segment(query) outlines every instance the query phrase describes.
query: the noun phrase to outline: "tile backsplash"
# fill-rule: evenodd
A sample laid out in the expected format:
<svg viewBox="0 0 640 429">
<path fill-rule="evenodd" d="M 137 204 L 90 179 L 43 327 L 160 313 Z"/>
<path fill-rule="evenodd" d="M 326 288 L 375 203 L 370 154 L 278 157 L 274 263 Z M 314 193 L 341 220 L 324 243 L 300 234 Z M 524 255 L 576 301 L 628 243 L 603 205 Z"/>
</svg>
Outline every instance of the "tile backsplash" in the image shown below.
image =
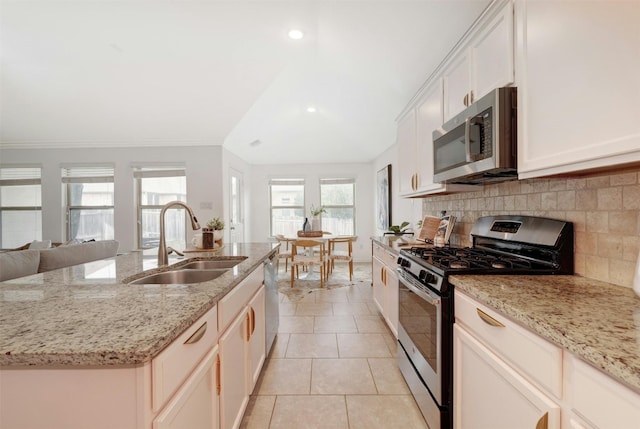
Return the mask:
<svg viewBox="0 0 640 429">
<path fill-rule="evenodd" d="M 429 197 L 423 200 L 422 215 L 439 215 L 444 210 L 457 217 L 457 223 L 451 237 L 451 244 L 469 246 L 471 227 L 477 218 L 485 215 L 516 214 L 554 218 L 573 222 L 575 235 L 575 274 L 623 286 L 631 287 L 640 245 L 640 167 L 615 173 L 598 173 L 577 177 L 532 179 L 487 185 L 477 191 Z"/>
</svg>

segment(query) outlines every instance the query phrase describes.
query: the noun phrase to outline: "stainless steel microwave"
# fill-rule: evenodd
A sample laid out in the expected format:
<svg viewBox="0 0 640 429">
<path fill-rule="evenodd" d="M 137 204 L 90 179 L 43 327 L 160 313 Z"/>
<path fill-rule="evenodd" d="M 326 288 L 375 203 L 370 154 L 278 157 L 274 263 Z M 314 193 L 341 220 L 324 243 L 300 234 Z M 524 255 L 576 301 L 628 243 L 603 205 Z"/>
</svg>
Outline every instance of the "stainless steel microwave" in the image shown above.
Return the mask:
<svg viewBox="0 0 640 429">
<path fill-rule="evenodd" d="M 434 183 L 474 184 L 491 183 L 517 179 L 517 91 L 515 87 L 503 87 L 494 90 L 472 104 L 433 132 Z"/>
</svg>

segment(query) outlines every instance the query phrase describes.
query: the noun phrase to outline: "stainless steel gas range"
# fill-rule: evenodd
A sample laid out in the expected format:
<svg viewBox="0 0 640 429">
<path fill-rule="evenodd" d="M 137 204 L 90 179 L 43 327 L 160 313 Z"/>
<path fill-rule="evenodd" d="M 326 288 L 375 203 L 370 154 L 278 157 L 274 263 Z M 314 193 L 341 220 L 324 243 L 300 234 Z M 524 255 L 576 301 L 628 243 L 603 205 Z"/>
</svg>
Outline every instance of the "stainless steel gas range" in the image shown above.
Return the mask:
<svg viewBox="0 0 640 429">
<path fill-rule="evenodd" d="M 486 216 L 478 219 L 471 230 L 472 246 L 467 248 L 443 247 L 415 247 L 400 251 L 398 272 L 400 281 L 399 298 L 398 359 L 400 369 L 430 429 L 451 429 L 453 412 L 453 337 L 454 310 L 453 288 L 447 280 L 451 274 L 573 274 L 573 256 L 574 250 L 573 225 L 569 222 L 539 217 L 521 216 Z"/>
</svg>

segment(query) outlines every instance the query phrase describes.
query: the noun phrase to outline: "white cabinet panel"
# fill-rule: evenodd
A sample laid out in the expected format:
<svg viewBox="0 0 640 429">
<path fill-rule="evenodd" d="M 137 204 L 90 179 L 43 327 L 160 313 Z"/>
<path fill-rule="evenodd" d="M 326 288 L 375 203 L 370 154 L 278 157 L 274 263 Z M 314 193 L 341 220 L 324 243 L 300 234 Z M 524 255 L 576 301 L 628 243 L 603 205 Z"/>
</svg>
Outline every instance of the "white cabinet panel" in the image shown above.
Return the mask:
<svg viewBox="0 0 640 429">
<path fill-rule="evenodd" d="M 248 392 L 252 393 L 265 360 L 266 354 L 266 334 L 265 311 L 265 300 L 266 296 L 264 284 L 249 303 L 247 310 L 250 316 L 249 320 L 250 324 L 249 329 L 249 350 L 248 354 L 249 358 L 249 371 L 247 379 L 248 383 Z"/>
<path fill-rule="evenodd" d="M 153 429 L 218 429 L 219 418 L 218 414 L 217 377 L 217 369 L 218 349 L 216 345 L 207 355 L 179 391 L 171 400 L 166 407 L 153 422 Z"/>
<path fill-rule="evenodd" d="M 517 43 L 519 100 L 518 167 L 521 178 L 526 178 L 616 165 L 640 160 L 640 64 L 640 1 L 530 1 L 517 3 Z"/>
<path fill-rule="evenodd" d="M 549 429 L 560 429 L 560 406 L 527 381 L 515 370 L 478 341 L 475 337 L 456 324 L 454 328 L 454 428 L 459 429 L 506 429 L 543 427 Z M 546 426 L 537 426 L 540 422 L 546 420 Z"/>
<path fill-rule="evenodd" d="M 246 306 L 219 339 L 220 366 L 220 383 L 221 387 L 220 398 L 220 428 L 225 429 L 237 429 L 241 423 L 242 415 L 248 402 L 249 396 L 247 388 L 247 345 L 249 322 Z"/>
</svg>

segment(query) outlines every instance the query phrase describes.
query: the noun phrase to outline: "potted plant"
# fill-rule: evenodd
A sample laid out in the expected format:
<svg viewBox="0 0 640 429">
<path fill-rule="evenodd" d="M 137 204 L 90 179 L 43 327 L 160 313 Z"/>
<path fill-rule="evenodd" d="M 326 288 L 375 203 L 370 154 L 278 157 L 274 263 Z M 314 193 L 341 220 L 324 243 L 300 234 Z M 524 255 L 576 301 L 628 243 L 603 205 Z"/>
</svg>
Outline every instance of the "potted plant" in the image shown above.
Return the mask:
<svg viewBox="0 0 640 429">
<path fill-rule="evenodd" d="M 223 232 L 225 225 L 224 221 L 217 217 L 208 221 L 207 226 L 208 227 L 214 230 L 214 240 L 217 241 L 221 240 L 223 237 Z"/>
<path fill-rule="evenodd" d="M 407 231 L 410 224 L 409 222 L 405 221 L 398 225 L 393 225 L 389 227 L 389 232 L 391 232 L 395 235 L 402 235 L 409 232 L 410 231 Z"/>
<path fill-rule="evenodd" d="M 324 213 L 327 213 L 326 209 L 322 206 L 316 207 L 312 204 L 310 208 L 310 212 L 312 217 L 311 222 L 311 228 L 313 231 L 317 231 L 321 230 L 320 219 L 320 215 Z"/>
</svg>

